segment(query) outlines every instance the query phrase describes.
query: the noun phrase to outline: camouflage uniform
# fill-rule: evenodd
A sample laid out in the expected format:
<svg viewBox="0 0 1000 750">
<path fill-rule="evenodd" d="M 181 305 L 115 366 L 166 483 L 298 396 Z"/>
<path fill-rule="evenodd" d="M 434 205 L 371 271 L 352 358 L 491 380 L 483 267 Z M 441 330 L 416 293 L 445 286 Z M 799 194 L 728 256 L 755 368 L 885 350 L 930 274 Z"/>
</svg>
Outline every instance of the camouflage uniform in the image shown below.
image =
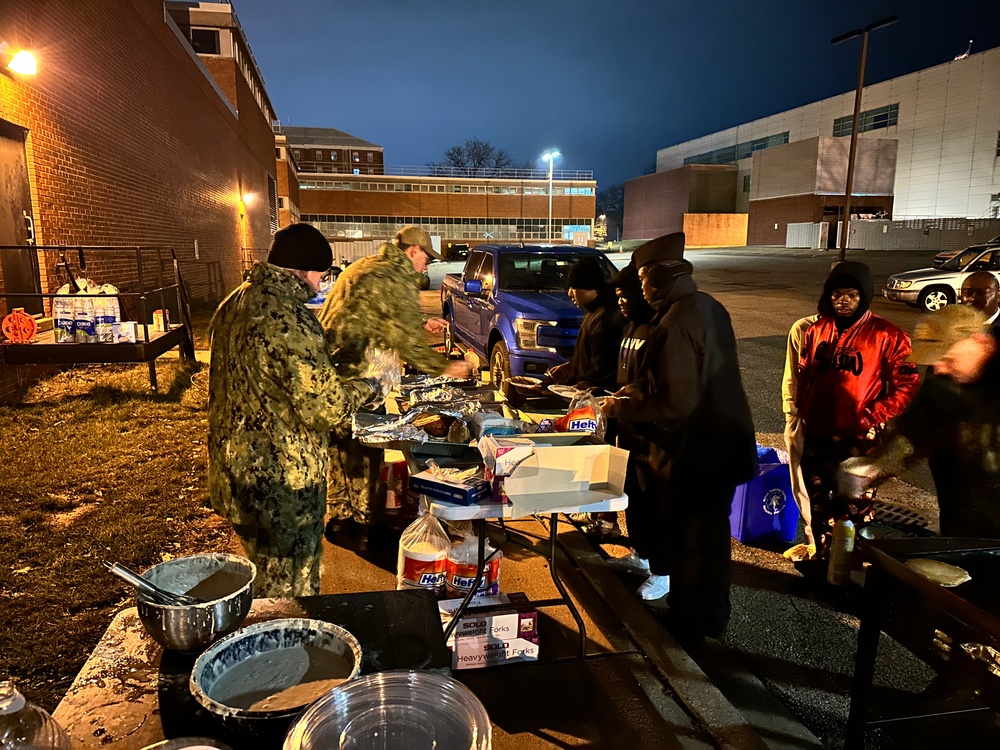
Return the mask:
<svg viewBox="0 0 1000 750">
<path fill-rule="evenodd" d="M 383 244 L 378 254 L 355 261 L 342 272 L 326 300 L 319 316 L 342 376 L 358 377 L 366 367 L 365 350 L 369 347 L 395 350 L 406 363 L 423 372 L 439 375 L 447 365 L 446 358 L 427 345 L 423 335 L 423 317 L 419 306 L 418 275 L 406 253 L 393 244 Z M 336 428 L 332 437 L 328 481 L 328 501 L 331 518 L 341 520 L 351 518 L 362 525 L 370 525 L 375 519 L 372 505 L 382 452 L 367 448 L 351 437 L 350 425 L 345 423 Z"/>
<path fill-rule="evenodd" d="M 308 284 L 289 271 L 261 262 L 252 269 L 247 280 L 221 303 L 210 324 L 211 348 L 209 395 L 209 490 L 213 508 L 232 522 L 258 572 L 255 595 L 265 597 L 318 594 L 325 504 L 329 432 L 371 395 L 371 387 L 362 380 L 342 380 L 336 372 L 319 321 L 303 304 L 312 296 Z"/>
</svg>

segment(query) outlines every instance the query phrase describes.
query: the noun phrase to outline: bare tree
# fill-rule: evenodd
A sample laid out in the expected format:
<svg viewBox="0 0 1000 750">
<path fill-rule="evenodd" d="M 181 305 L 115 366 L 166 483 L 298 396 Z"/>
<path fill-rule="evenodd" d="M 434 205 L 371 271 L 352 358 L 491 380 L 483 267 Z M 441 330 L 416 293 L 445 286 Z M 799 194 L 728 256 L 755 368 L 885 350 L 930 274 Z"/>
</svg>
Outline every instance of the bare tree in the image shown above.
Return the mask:
<svg viewBox="0 0 1000 750">
<path fill-rule="evenodd" d="M 613 220 L 620 226 L 622 222 L 624 213 L 624 187 L 623 183 L 618 183 L 607 187 L 598 191 L 596 197 L 596 212 L 597 216 L 604 215 Z"/>
<path fill-rule="evenodd" d="M 516 167 L 514 160 L 507 152 L 477 138 L 470 138 L 464 144 L 453 146 L 445 151 L 444 160 L 432 167 L 438 166 L 466 170 L 469 176 L 496 176 L 504 170 L 512 169 Z"/>
</svg>

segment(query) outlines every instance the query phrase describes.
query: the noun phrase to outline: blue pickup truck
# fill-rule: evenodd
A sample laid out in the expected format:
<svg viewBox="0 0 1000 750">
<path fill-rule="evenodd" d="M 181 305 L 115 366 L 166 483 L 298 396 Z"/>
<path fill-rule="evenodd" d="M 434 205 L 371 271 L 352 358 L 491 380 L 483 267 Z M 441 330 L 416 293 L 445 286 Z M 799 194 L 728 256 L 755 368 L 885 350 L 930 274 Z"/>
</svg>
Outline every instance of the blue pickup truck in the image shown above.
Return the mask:
<svg viewBox="0 0 1000 750">
<path fill-rule="evenodd" d="M 470 253 L 463 272 L 445 275 L 441 289 L 442 316 L 450 323 L 445 335 L 446 348 L 458 343 L 475 352 L 489 367 L 494 384 L 512 376 L 541 377 L 551 367 L 566 361 L 574 348 L 584 312 L 574 306 L 567 296 L 569 268 L 581 258 L 596 257 L 609 279 L 617 270 L 603 253 L 598 250 L 577 246 L 477 245 Z"/>
</svg>

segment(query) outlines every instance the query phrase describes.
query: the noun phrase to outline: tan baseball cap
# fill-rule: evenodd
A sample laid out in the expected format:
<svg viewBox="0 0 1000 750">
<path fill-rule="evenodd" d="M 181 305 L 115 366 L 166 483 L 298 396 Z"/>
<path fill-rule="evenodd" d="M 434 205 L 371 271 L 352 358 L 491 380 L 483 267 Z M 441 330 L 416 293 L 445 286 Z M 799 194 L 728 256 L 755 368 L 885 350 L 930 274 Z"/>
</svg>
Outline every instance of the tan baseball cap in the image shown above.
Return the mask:
<svg viewBox="0 0 1000 750">
<path fill-rule="evenodd" d="M 394 240 L 394 244 L 403 249 L 413 246 L 419 246 L 432 258 L 439 260 L 443 260 L 442 256 L 434 250 L 430 235 L 426 230 L 417 225 L 408 225 L 399 230 L 396 234 Z"/>
<path fill-rule="evenodd" d="M 958 342 L 975 334 L 985 332 L 984 323 L 985 318 L 980 312 L 967 305 L 949 305 L 942 310 L 932 313 L 925 319 L 916 324 L 912 341 L 912 353 L 909 361 L 919 364 L 932 364 L 942 358 L 948 350 Z"/>
</svg>

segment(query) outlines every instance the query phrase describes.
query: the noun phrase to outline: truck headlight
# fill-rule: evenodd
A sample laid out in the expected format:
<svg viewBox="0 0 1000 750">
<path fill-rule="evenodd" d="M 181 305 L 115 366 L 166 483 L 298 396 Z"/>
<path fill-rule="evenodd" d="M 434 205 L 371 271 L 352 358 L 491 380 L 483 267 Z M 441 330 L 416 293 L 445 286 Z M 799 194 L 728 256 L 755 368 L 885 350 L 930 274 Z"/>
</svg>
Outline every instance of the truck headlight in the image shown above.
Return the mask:
<svg viewBox="0 0 1000 750">
<path fill-rule="evenodd" d="M 513 322 L 516 335 L 518 348 L 528 350 L 556 351 L 550 347 L 542 346 L 538 346 L 537 336 L 539 327 L 547 325 L 554 325 L 557 323 L 550 321 L 544 321 L 521 318 L 516 318 Z"/>
</svg>

